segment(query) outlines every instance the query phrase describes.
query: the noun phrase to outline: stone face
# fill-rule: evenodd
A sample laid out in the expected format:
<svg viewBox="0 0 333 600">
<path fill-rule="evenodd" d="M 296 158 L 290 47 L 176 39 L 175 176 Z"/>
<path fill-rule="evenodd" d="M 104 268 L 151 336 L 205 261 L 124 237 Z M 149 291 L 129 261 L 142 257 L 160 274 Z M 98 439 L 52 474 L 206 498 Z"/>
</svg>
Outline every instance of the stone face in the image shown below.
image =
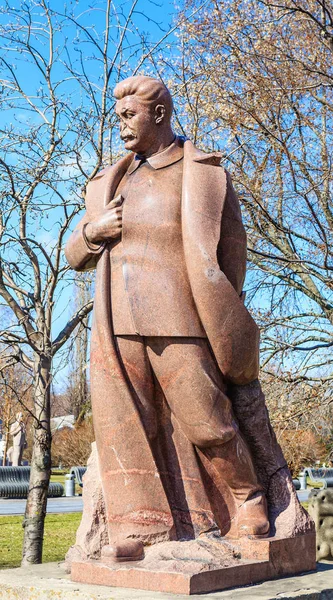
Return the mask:
<svg viewBox="0 0 333 600">
<path fill-rule="evenodd" d="M 316 530 L 316 548 L 317 560 L 326 559 L 333 559 L 333 489 L 325 489 L 323 490 L 313 490 L 310 495 L 308 509 L 310 514 L 314 521 Z"/>
</svg>

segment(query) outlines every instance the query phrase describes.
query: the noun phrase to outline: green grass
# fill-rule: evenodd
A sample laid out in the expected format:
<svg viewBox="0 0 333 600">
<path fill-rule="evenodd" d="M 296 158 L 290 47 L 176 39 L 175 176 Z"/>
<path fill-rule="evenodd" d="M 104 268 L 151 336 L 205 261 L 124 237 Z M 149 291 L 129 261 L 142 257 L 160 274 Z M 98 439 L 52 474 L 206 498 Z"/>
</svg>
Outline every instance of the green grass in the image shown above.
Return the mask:
<svg viewBox="0 0 333 600">
<path fill-rule="evenodd" d="M 46 516 L 44 537 L 43 554 L 43 562 L 50 562 L 63 560 L 69 547 L 74 544 L 76 532 L 83 513 L 70 513 L 68 514 L 50 514 Z M 0 518 L 0 569 L 7 568 L 11 568 L 20 566 L 23 539 L 22 516 L 4 516 Z"/>
<path fill-rule="evenodd" d="M 311 483 L 312 481 L 308 476 L 307 478 L 307 487 L 313 488 L 316 489 L 323 489 L 323 487 L 321 483 Z"/>
<path fill-rule="evenodd" d="M 50 481 L 55 482 L 62 483 L 60 484 L 65 485 L 65 476 L 64 474 L 60 474 L 54 475 L 52 473 L 50 480 Z"/>
</svg>

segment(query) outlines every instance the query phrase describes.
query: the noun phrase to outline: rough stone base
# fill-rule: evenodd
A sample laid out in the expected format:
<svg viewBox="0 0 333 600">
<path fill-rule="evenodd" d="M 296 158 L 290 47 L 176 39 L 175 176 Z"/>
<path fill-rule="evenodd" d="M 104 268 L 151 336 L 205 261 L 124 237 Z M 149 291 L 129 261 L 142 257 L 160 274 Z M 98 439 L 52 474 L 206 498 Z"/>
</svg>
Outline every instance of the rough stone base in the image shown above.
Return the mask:
<svg viewBox="0 0 333 600">
<path fill-rule="evenodd" d="M 56 563 L 48 563 L 24 568 L 0 570 L 0 600 L 143 600 L 186 600 L 188 596 L 164 594 L 160 593 L 75 583 L 70 580 L 64 569 Z M 254 586 L 227 591 L 217 592 L 207 595 L 192 596 L 193 600 L 333 600 L 333 563 L 319 563 L 317 572 L 265 582 Z"/>
<path fill-rule="evenodd" d="M 194 540 L 189 542 L 168 542 L 156 545 L 146 549 L 145 560 L 135 563 L 107 563 L 100 560 L 91 560 L 72 562 L 71 580 L 83 583 L 96 584 L 168 593 L 189 595 L 206 593 L 251 584 L 285 575 L 315 570 L 315 534 L 311 533 L 295 538 L 282 539 L 274 538 L 262 540 L 244 540 L 240 543 L 235 541 L 232 542 L 218 536 Z"/>
</svg>

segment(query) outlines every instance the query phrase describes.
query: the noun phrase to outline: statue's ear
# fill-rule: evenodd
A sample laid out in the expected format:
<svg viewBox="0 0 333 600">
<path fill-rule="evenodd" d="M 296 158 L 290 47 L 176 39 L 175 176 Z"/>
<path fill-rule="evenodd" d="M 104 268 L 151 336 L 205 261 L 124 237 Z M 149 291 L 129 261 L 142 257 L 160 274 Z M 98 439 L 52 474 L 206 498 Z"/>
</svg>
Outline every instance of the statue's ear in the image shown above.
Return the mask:
<svg viewBox="0 0 333 600">
<path fill-rule="evenodd" d="M 155 108 L 155 123 L 158 124 L 162 123 L 165 116 L 166 112 L 165 106 L 162 104 L 158 104 Z"/>
</svg>

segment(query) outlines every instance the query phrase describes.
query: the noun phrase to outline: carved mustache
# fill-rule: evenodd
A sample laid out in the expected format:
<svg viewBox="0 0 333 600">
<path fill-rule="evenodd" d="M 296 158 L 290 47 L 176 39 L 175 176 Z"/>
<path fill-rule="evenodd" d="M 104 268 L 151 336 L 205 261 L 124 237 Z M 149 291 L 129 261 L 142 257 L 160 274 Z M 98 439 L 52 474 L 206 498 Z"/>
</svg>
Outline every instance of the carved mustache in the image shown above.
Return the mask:
<svg viewBox="0 0 333 600">
<path fill-rule="evenodd" d="M 127 139 L 134 139 L 135 137 L 136 136 L 132 133 L 123 133 L 120 135 L 121 139 L 121 140 L 125 141 Z"/>
</svg>

